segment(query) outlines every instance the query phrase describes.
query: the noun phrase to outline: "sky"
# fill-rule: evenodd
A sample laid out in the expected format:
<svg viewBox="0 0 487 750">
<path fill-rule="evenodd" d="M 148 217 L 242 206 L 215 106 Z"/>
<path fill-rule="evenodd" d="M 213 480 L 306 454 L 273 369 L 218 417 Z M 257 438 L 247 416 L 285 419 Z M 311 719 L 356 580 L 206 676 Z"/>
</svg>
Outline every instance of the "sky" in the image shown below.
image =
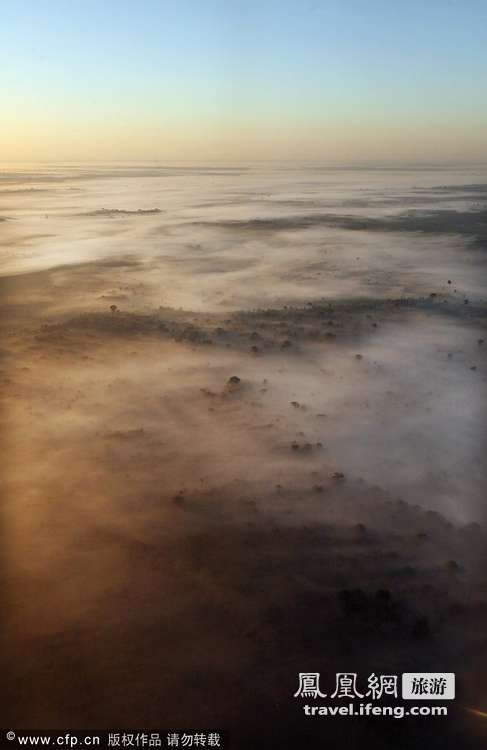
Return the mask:
<svg viewBox="0 0 487 750">
<path fill-rule="evenodd" d="M 487 1 L 479 0 L 143 0 L 2 0 L 0 31 L 0 161 L 74 160 L 175 160 L 306 159 L 337 163 L 396 162 L 487 162 Z"/>
</svg>

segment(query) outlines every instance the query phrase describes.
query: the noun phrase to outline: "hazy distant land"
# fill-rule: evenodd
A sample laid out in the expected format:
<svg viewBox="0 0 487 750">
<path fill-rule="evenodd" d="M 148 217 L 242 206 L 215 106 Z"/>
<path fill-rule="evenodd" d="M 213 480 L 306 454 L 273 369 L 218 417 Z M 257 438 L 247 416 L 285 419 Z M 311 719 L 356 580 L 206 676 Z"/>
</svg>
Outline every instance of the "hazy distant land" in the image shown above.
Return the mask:
<svg viewBox="0 0 487 750">
<path fill-rule="evenodd" d="M 487 173 L 470 169 L 359 170 L 297 165 L 190 165 L 178 166 L 50 166 L 0 170 L 0 373 L 2 396 L 4 654 L 2 658 L 4 724 L 40 728 L 162 725 L 229 728 L 236 747 L 296 747 L 296 738 L 316 737 L 334 748 L 346 735 L 375 748 L 407 747 L 460 748 L 483 746 L 479 726 L 464 708 L 487 704 L 485 629 L 487 622 L 486 520 L 487 294 Z M 346 669 L 363 674 L 426 670 L 456 673 L 469 705 L 452 705 L 449 718 L 429 728 L 424 719 L 396 722 L 305 723 L 296 698 L 297 673 L 308 670 L 331 675 Z"/>
</svg>

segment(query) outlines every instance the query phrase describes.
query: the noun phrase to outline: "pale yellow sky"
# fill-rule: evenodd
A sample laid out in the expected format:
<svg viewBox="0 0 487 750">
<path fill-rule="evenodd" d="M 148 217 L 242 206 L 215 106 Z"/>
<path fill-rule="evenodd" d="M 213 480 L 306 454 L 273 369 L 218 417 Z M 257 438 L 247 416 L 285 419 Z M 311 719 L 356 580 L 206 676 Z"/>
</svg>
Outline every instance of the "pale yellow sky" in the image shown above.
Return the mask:
<svg viewBox="0 0 487 750">
<path fill-rule="evenodd" d="M 77 119 L 65 114 L 59 117 L 32 114 L 20 120 L 11 114 L 0 121 L 1 161 L 72 160 L 100 160 L 217 159 L 221 160 L 244 159 L 314 159 L 337 162 L 390 161 L 466 161 L 487 160 L 485 129 L 460 122 L 440 126 L 435 122 L 408 125 L 392 122 L 369 122 L 355 123 L 331 118 L 327 121 L 311 123 L 301 120 L 255 119 L 244 121 L 232 118 L 190 120 L 186 121 L 167 117 L 164 122 L 147 121 L 134 114 L 127 118 Z"/>
</svg>

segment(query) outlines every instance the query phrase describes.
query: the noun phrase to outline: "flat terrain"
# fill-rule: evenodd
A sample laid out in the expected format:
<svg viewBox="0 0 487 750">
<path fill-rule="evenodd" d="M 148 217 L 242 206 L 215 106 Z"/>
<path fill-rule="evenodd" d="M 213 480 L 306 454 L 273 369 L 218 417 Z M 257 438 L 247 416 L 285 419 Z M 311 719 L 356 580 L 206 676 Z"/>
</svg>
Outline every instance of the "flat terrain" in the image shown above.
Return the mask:
<svg viewBox="0 0 487 750">
<path fill-rule="evenodd" d="M 4 168 L 0 173 L 0 341 L 2 500 L 2 726 L 21 728 L 226 728 L 236 748 L 321 747 L 346 740 L 350 747 L 484 747 L 486 722 L 466 709 L 487 711 L 486 648 L 487 601 L 486 470 L 487 357 L 487 173 L 461 170 L 334 170 L 308 166 L 72 166 Z M 410 671 L 457 672 L 457 697 L 447 718 L 401 720 L 305 718 L 297 692 L 299 671 L 320 671 L 323 691 L 333 693 L 336 672 L 358 672 L 363 687 L 369 675 Z"/>
</svg>

